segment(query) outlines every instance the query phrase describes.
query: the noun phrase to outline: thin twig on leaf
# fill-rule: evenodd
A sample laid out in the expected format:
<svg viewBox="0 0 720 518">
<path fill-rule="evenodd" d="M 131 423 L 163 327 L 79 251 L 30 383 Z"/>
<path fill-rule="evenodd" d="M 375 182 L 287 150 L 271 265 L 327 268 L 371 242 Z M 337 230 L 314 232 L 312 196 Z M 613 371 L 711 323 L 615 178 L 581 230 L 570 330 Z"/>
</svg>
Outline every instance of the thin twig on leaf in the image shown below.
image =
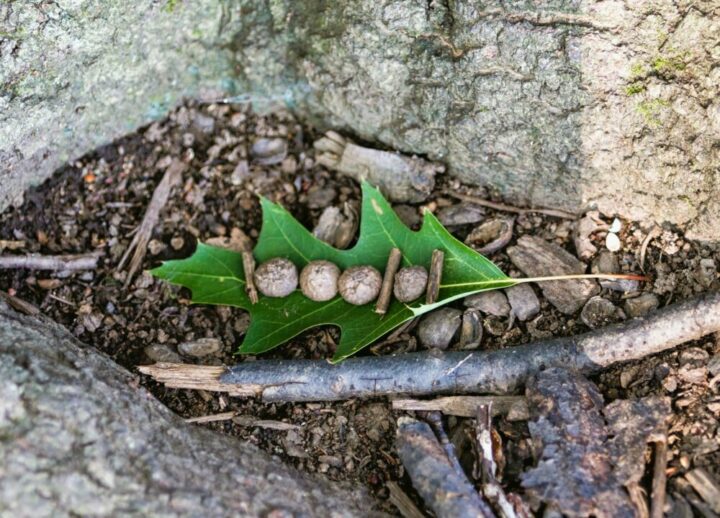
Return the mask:
<svg viewBox="0 0 720 518">
<path fill-rule="evenodd" d="M 661 309 L 653 314 L 577 336 L 556 338 L 500 350 L 475 352 L 459 351 L 441 354 L 433 352 L 411 353 L 393 356 L 351 358 L 338 364 L 331 364 L 323 360 L 263 360 L 244 363 L 225 369 L 221 368 L 178 364 L 157 364 L 138 368 L 170 387 L 217 390 L 243 396 L 254 395 L 266 401 L 323 401 L 392 395 L 471 394 L 485 393 L 504 394 L 512 393 L 524 386 L 526 380 L 541 370 L 555 366 L 589 374 L 619 363 L 643 358 L 720 330 L 720 293 L 712 293 Z M 448 374 L 451 369 L 465 359 L 463 365 Z"/>
</svg>

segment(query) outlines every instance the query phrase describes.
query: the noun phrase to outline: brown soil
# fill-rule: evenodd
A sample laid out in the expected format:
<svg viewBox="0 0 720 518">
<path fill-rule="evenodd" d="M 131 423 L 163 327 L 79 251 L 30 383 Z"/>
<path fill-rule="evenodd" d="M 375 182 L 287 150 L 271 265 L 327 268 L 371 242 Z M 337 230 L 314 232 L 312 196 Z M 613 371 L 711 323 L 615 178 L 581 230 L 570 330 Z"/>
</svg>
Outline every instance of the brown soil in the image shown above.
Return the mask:
<svg viewBox="0 0 720 518">
<path fill-rule="evenodd" d="M 172 347 L 183 341 L 213 336 L 222 340 L 222 353 L 197 361 L 208 364 L 230 364 L 253 359 L 233 356 L 249 322 L 242 309 L 190 305 L 189 293 L 142 273 L 124 290 L 125 273 L 115 270 L 163 173 L 158 166 L 171 157 L 192 158 L 181 189 L 176 189 L 163 212 L 143 267 L 150 268 L 162 260 L 190 256 L 197 240 L 229 235 L 235 226 L 256 239 L 261 221 L 258 193 L 282 204 L 300 221 L 311 229 L 325 206 L 359 201 L 359 186 L 314 164 L 312 142 L 317 135 L 282 113 L 260 117 L 241 106 L 187 104 L 166 118 L 92 153 L 63 168 L 44 184 L 27 193 L 23 206 L 0 215 L 0 239 L 25 241 L 24 247 L 3 253 L 77 253 L 99 250 L 106 252 L 97 270 L 61 276 L 22 270 L 0 271 L 0 288 L 28 301 L 133 372 L 137 365 L 149 363 L 143 349 L 157 342 Z M 267 404 L 209 393 L 167 389 L 141 377 L 141 381 L 161 401 L 185 419 L 235 410 L 235 419 L 202 425 L 253 443 L 304 470 L 364 483 L 382 498 L 387 497 L 386 481 L 400 479 L 410 492 L 394 449 L 395 417 L 386 400 L 304 404 Z M 607 401 L 656 394 L 671 395 L 675 413 L 671 426 L 670 494 L 684 492 L 675 482 L 688 468 L 702 466 L 720 476 L 720 383 L 711 381 L 706 366 L 720 351 L 720 341 L 709 338 L 656 357 L 608 371 L 596 379 Z M 718 247 L 686 241 L 680 232 L 669 228 L 649 245 L 645 267 L 652 280 L 640 288 L 658 295 L 663 306 L 701 292 L 720 288 L 717 273 L 703 271 L 699 260 L 710 258 L 720 265 Z M 488 319 L 481 347 L 488 349 L 522 344 L 544 336 L 579 334 L 588 330 L 579 317 L 562 315 L 541 297 L 542 314 L 531 322 L 517 322 L 508 330 L 507 319 Z M 518 488 L 518 474 L 533 461 L 526 423 L 495 421 L 503 441 L 505 461 L 504 479 L 510 487 Z M 321 358 L 330 357 L 339 335 L 334 328 L 310 330 L 264 357 Z M 573 254 L 572 222 L 544 216 L 522 215 L 517 218 L 514 240 L 527 233 L 562 244 Z M 648 229 L 632 222 L 624 222 L 621 237 L 625 248 L 618 254 L 623 271 L 639 272 L 639 247 Z M 248 151 L 257 138 L 270 136 L 287 139 L 288 153 L 282 163 L 266 166 L 253 162 Z M 447 424 L 465 462 L 472 462 L 469 420 L 449 418 Z M 434 210 L 456 203 L 444 190 L 482 193 L 441 177 L 433 197 L 424 206 Z M 418 349 L 412 330 L 400 344 L 371 348 L 365 354 Z M 490 257 L 507 273 L 518 274 L 502 251 Z M 622 307 L 624 294 L 603 289 L 602 295 Z M 236 165 L 246 158 L 250 167 L 246 175 Z M 464 238 L 473 226 L 456 229 L 456 236 Z M 420 206 L 403 211 L 418 216 Z"/>
</svg>

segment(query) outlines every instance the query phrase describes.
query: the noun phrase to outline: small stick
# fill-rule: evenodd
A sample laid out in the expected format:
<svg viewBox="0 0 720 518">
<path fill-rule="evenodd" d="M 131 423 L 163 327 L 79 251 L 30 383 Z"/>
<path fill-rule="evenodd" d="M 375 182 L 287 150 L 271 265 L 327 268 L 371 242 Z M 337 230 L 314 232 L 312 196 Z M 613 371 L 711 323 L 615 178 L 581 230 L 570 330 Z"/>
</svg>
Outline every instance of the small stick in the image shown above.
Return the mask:
<svg viewBox="0 0 720 518">
<path fill-rule="evenodd" d="M 376 305 L 375 312 L 382 315 L 386 313 L 393 294 L 393 287 L 395 275 L 399 268 L 402 257 L 401 251 L 397 248 L 393 248 L 388 258 L 384 275 L 378 301 Z"/>
<path fill-rule="evenodd" d="M 654 448 L 654 464 L 652 484 L 650 518 L 663 518 L 666 496 L 666 489 L 667 477 L 666 475 L 668 446 L 666 437 L 655 442 Z"/>
<path fill-rule="evenodd" d="M 254 283 L 255 260 L 251 251 L 243 251 L 242 254 L 243 268 L 245 277 L 246 291 L 252 304 L 256 304 L 259 300 L 258 292 Z"/>
<path fill-rule="evenodd" d="M 132 254 L 129 264 L 129 268 L 124 286 L 127 287 L 140 266 L 146 254 L 148 245 L 154 228 L 158 222 L 161 211 L 168 201 L 171 190 L 181 179 L 187 165 L 179 160 L 175 160 L 169 165 L 160 182 L 155 189 L 142 221 L 130 244 L 121 259 L 117 269 L 121 272 Z"/>
<path fill-rule="evenodd" d="M 484 496 L 493 506 L 499 514 L 501 518 L 518 518 L 513 506 L 496 477 L 497 465 L 494 459 L 492 440 L 492 403 L 488 405 L 482 405 L 478 408 L 476 416 L 476 440 L 478 447 L 479 460 L 482 476 L 482 491 Z"/>
<path fill-rule="evenodd" d="M 720 513 L 720 486 L 704 468 L 696 468 L 686 474 L 685 478 L 700 496 L 707 505 L 716 513 Z"/>
<path fill-rule="evenodd" d="M 398 453 L 416 489 L 425 502 L 434 512 L 438 518 L 475 517 L 489 518 L 494 516 L 487 503 L 483 501 L 465 475 L 457 472 L 428 424 L 406 417 L 398 418 L 397 438 Z"/>
<path fill-rule="evenodd" d="M 214 414 L 185 419 L 185 422 L 190 423 L 199 423 L 197 424 L 230 420 L 237 415 L 236 411 L 223 412 L 225 413 Z"/>
<path fill-rule="evenodd" d="M 524 386 L 526 380 L 540 371 L 552 367 L 562 367 L 586 374 L 592 374 L 619 363 L 643 358 L 720 330 L 720 293 L 710 293 L 662 309 L 648 315 L 581 335 L 556 338 L 493 351 L 477 351 L 449 376 L 449 371 L 469 355 L 466 351 L 447 352 L 442 354 L 425 352 L 388 356 L 351 358 L 338 364 L 331 364 L 324 360 L 264 360 L 242 363 L 230 368 L 175 364 L 162 364 L 140 367 L 141 371 L 174 388 L 190 388 L 227 392 L 240 396 L 261 396 L 265 402 L 327 401 L 388 395 L 475 394 L 481 393 L 510 394 Z"/>
<path fill-rule="evenodd" d="M 389 493 L 389 500 L 398 510 L 403 518 L 425 518 L 425 514 L 421 512 L 410 498 L 395 481 L 390 481 L 386 483 Z"/>
<path fill-rule="evenodd" d="M 446 415 L 452 415 L 462 417 L 476 417 L 478 408 L 483 404 L 492 408 L 493 416 L 505 415 L 512 411 L 526 417 L 529 413 L 525 396 L 449 396 L 428 400 L 406 399 L 397 399 L 392 401 L 393 410 L 418 411 L 439 411 Z"/>
<path fill-rule="evenodd" d="M 449 191 L 444 191 L 449 195 L 457 199 L 478 205 L 494 209 L 500 211 L 522 214 L 529 213 L 537 213 L 560 218 L 575 220 L 578 216 L 573 213 L 557 209 L 532 209 L 534 208 L 526 209 L 517 207 L 501 203 L 489 201 L 476 196 L 462 194 Z"/>
<path fill-rule="evenodd" d="M 89 254 L 67 255 L 42 255 L 34 254 L 22 256 L 0 256 L 0 269 L 5 269 L 20 268 L 38 270 L 50 270 L 59 271 L 72 270 L 95 269 L 101 254 L 97 253 Z"/>
<path fill-rule="evenodd" d="M 426 304 L 432 304 L 436 302 L 438 298 L 440 286 L 442 278 L 442 274 L 444 258 L 444 251 L 435 249 L 432 254 L 431 263 L 429 273 L 426 295 Z"/>
</svg>

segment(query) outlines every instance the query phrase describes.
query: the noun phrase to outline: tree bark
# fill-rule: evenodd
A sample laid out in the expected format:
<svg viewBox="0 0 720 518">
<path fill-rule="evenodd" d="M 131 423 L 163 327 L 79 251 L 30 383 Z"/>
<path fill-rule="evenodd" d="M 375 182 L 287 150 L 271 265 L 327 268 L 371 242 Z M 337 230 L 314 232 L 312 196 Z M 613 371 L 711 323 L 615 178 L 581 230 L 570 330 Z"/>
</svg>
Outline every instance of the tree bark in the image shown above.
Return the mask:
<svg viewBox="0 0 720 518">
<path fill-rule="evenodd" d="M 365 516 L 373 513 L 373 500 L 361 491 L 302 474 L 250 445 L 183 422 L 138 385 L 137 379 L 98 352 L 81 344 L 58 325 L 33 317 L 17 315 L 0 301 L 0 516 L 71 516 Z"/>
<path fill-rule="evenodd" d="M 143 1 L 121 3 L 86 0 L 81 2 L 3 2 L 0 8 L 0 209 L 17 199 L 25 188 L 47 177 L 58 165 L 165 113 L 184 96 L 215 98 L 243 94 L 234 101 L 252 101 L 255 109 L 283 103 L 305 119 L 395 149 L 446 163 L 449 173 L 473 184 L 492 186 L 514 204 L 578 211 L 592 206 L 633 219 L 666 220 L 685 227 L 690 237 L 715 240 L 720 232 L 720 186 L 715 179 L 720 159 L 720 82 L 714 45 L 720 26 L 720 12 L 708 2 L 693 3 L 662 0 L 639 2 L 600 2 L 596 0 L 547 0 L 515 6 L 499 0 L 483 2 L 376 2 L 320 0 L 257 2 L 251 0 Z"/>
</svg>

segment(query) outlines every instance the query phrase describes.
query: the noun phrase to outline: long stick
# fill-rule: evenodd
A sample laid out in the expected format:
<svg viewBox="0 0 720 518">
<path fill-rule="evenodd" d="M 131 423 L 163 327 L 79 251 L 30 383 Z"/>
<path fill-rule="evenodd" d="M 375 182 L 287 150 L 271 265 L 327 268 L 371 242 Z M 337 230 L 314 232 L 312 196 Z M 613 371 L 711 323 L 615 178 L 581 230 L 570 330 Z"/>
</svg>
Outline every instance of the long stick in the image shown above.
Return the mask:
<svg viewBox="0 0 720 518">
<path fill-rule="evenodd" d="M 428 424 L 405 417 L 398 420 L 397 441 L 398 453 L 416 489 L 425 502 L 439 518 L 474 517 L 495 517 L 488 505 L 480 497 L 464 474 L 458 473 L 436 438 Z"/>
<path fill-rule="evenodd" d="M 11 255 L 5 256 L 0 256 L 0 269 L 7 269 L 20 268 L 38 270 L 52 270 L 56 271 L 71 270 L 95 269 L 99 258 L 102 254 L 94 253 L 89 254 L 67 255 L 39 255 L 35 254 L 20 256 Z"/>
<path fill-rule="evenodd" d="M 426 352 L 388 356 L 352 358 L 338 364 L 330 364 L 323 360 L 271 360 L 242 363 L 218 373 L 218 368 L 178 364 L 158 364 L 138 368 L 171 387 L 226 391 L 241 395 L 252 394 L 266 401 L 323 401 L 391 395 L 467 394 L 478 393 L 509 394 L 521 389 L 528 378 L 543 369 L 555 366 L 567 368 L 589 374 L 621 362 L 636 360 L 671 348 L 677 345 L 720 330 L 720 293 L 712 293 L 664 308 L 646 317 L 636 319 L 578 336 L 558 338 L 500 350 L 471 352 L 460 351 L 441 354 Z M 202 369 L 215 369 L 214 373 L 205 373 Z M 199 376 L 205 376 L 206 383 L 199 382 Z"/>
</svg>

